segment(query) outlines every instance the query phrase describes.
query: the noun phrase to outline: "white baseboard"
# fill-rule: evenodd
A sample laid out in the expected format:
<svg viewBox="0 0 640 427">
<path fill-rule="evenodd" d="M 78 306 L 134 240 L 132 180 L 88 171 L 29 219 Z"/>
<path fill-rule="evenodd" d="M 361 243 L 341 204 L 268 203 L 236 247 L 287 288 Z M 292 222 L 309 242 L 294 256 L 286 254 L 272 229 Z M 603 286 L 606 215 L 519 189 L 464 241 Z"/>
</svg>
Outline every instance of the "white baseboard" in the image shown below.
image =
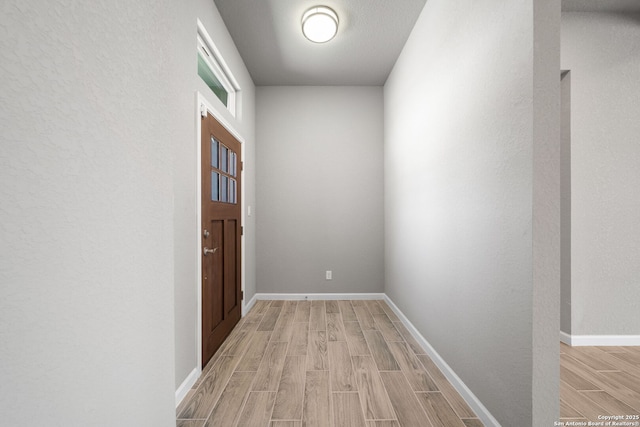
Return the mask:
<svg viewBox="0 0 640 427">
<path fill-rule="evenodd" d="M 491 414 L 488 410 L 463 382 L 452 369 L 421 334 L 385 293 L 384 298 L 394 312 L 425 351 L 471 408 L 486 427 L 500 427 L 499 423 Z"/>
<path fill-rule="evenodd" d="M 561 331 L 560 334 L 560 340 L 566 344 L 572 346 L 640 346 L 640 335 L 571 335 Z"/>
<path fill-rule="evenodd" d="M 258 300 L 383 300 L 387 296 L 383 293 L 306 293 L 256 293 L 254 298 Z"/>
<path fill-rule="evenodd" d="M 176 403 L 176 409 L 192 387 L 195 383 L 200 375 L 201 370 L 195 367 L 178 388 L 175 393 Z"/>
<path fill-rule="evenodd" d="M 255 293 L 254 296 L 247 302 L 243 305 L 242 310 L 242 316 L 245 316 L 250 310 L 254 305 L 257 300 L 256 295 Z"/>
</svg>

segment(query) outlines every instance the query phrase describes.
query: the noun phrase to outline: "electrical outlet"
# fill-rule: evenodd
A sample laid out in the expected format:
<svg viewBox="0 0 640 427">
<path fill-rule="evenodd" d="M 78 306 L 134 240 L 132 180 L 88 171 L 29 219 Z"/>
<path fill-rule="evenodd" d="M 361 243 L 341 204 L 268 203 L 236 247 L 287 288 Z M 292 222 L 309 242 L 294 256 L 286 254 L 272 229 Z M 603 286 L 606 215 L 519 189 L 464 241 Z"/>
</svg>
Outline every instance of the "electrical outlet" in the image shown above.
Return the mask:
<svg viewBox="0 0 640 427">
<path fill-rule="evenodd" d="M 326 273 L 326 280 L 332 280 L 332 272 L 331 270 L 327 270 Z"/>
</svg>

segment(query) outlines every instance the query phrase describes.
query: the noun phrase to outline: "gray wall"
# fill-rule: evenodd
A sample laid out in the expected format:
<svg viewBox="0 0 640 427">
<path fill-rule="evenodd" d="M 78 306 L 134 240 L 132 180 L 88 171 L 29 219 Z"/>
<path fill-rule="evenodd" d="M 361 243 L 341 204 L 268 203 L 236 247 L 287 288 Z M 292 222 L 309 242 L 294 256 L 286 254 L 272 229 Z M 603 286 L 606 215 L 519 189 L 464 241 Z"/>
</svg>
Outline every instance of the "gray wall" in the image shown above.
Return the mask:
<svg viewBox="0 0 640 427">
<path fill-rule="evenodd" d="M 24 426 L 175 426 L 174 403 L 174 224 L 173 157 L 176 143 L 192 136 L 193 119 L 186 121 L 184 108 L 192 108 L 182 64 L 176 53 L 182 46 L 176 41 L 189 30 L 178 25 L 183 17 L 182 2 L 170 0 L 105 3 L 54 0 L 50 2 L 8 0 L 2 3 L 0 50 L 0 120 L 2 147 L 0 154 L 0 337 L 0 410 L 3 425 Z"/>
<path fill-rule="evenodd" d="M 235 129 L 246 140 L 242 147 L 244 158 L 244 211 L 250 205 L 255 205 L 255 91 L 253 83 L 213 2 L 209 0 L 199 0 L 182 4 L 183 13 L 180 22 L 175 24 L 182 30 L 173 35 L 179 47 L 173 54 L 178 58 L 182 67 L 180 77 L 187 85 L 181 94 L 182 107 L 180 114 L 183 121 L 189 125 L 185 133 L 177 138 L 174 148 L 174 198 L 175 214 L 174 218 L 175 272 L 175 328 L 176 362 L 175 382 L 177 389 L 197 365 L 196 330 L 198 321 L 197 284 L 199 273 L 197 266 L 197 247 L 200 235 L 196 217 L 196 201 L 199 196 L 196 192 L 196 158 L 199 147 L 199 138 L 196 134 L 196 91 L 204 95 L 219 115 Z M 197 73 L 195 58 L 196 19 L 201 21 L 241 87 L 241 93 L 237 116 L 233 117 L 223 104 L 215 97 Z M 244 277 L 245 303 L 255 294 L 255 217 L 244 216 Z"/>
<path fill-rule="evenodd" d="M 559 234 L 559 5 L 552 1 L 528 2 L 500 1 L 488 2 L 429 0 L 385 86 L 385 198 L 386 292 L 502 425 L 552 425 L 558 416 Z"/>
<path fill-rule="evenodd" d="M 303 293 L 350 292 L 383 292 L 383 100 L 381 87 L 258 87 L 256 96 L 257 170 L 257 292 Z M 333 270 L 333 281 L 325 281 L 325 270 Z"/>
<path fill-rule="evenodd" d="M 640 335 L 640 261 L 640 148 L 638 136 L 640 132 L 640 15 L 592 13 L 562 13 L 562 69 L 571 70 L 572 204 L 572 331 L 576 335 Z"/>
</svg>

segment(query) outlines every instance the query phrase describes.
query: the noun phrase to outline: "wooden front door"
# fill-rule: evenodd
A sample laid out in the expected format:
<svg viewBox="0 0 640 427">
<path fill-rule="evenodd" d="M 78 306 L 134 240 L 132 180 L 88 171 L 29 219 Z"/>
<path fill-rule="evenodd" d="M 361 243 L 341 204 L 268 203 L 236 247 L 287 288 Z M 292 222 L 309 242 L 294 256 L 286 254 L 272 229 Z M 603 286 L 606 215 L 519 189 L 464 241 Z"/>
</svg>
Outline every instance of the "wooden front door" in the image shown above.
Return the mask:
<svg viewBox="0 0 640 427">
<path fill-rule="evenodd" d="M 241 144 L 220 124 L 210 114 L 202 119 L 201 136 L 202 172 L 202 222 L 201 227 L 202 253 L 202 366 L 204 367 L 240 319 L 242 295 L 241 290 L 241 206 L 240 202 L 241 176 Z"/>
</svg>

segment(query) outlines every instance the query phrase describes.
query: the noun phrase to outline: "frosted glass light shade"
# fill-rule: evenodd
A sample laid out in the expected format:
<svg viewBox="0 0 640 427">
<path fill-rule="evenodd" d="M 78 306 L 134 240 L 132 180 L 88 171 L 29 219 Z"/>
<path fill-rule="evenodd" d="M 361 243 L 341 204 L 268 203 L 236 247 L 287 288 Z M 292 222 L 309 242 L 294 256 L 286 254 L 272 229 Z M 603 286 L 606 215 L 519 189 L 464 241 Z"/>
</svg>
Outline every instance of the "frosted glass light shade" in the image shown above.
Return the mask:
<svg viewBox="0 0 640 427">
<path fill-rule="evenodd" d="M 306 38 L 315 43 L 323 43 L 329 41 L 336 35 L 339 21 L 336 12 L 325 6 L 317 6 L 308 10 L 303 14 L 302 21 L 302 31 Z"/>
</svg>

